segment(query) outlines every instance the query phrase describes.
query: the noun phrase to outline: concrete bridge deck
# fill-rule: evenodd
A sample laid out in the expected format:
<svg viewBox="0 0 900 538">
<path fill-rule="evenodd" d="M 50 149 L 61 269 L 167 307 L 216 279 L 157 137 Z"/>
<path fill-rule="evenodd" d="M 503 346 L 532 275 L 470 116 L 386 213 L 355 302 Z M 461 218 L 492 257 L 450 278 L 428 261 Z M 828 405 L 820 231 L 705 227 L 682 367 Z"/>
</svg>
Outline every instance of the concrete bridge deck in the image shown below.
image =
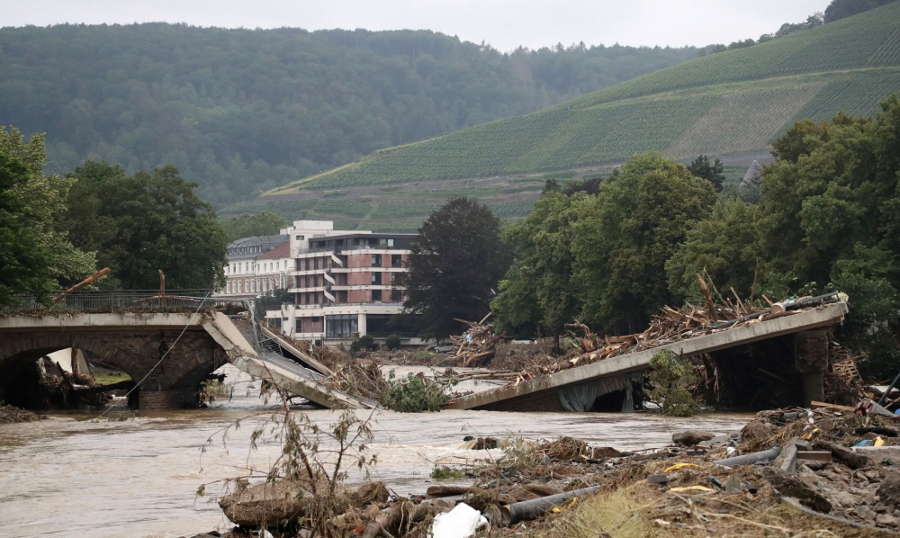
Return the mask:
<svg viewBox="0 0 900 538">
<path fill-rule="evenodd" d="M 791 334 L 802 333 L 834 325 L 840 323 L 849 310 L 845 302 L 836 302 L 787 316 L 726 329 L 721 331 L 610 358 L 512 384 L 461 397 L 445 405 L 447 409 L 503 410 L 508 411 L 553 410 L 562 411 L 558 391 L 568 386 L 587 383 L 601 383 L 617 376 L 647 369 L 651 359 L 659 351 L 668 349 L 680 355 L 689 356 L 712 352 Z"/>
<path fill-rule="evenodd" d="M 227 362 L 252 375 L 273 382 L 288 392 L 329 408 L 372 408 L 377 403 L 357 398 L 329 387 L 327 375 L 306 367 L 320 367 L 328 374 L 328 369 L 293 347 L 290 354 L 301 355 L 299 364 L 271 350 L 257 349 L 228 316 L 220 312 L 203 311 L 198 313 L 52 313 L 40 316 L 26 315 L 0 317 L 0 383 L 0 398 L 15 389 L 15 371 L 22 371 L 36 359 L 53 351 L 70 347 L 82 349 L 125 372 L 137 382 L 147 377 L 140 389 L 139 404 L 143 409 L 180 407 L 196 395 L 197 387 L 207 374 Z M 290 344 L 281 341 L 279 350 Z"/>
</svg>

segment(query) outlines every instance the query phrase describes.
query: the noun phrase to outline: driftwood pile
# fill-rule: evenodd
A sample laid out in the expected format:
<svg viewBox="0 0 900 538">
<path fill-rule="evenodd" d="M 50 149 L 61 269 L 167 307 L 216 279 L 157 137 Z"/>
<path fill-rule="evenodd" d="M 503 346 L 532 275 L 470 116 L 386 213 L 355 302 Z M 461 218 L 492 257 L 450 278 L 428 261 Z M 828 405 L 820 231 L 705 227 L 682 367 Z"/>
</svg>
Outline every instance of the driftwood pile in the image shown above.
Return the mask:
<svg viewBox="0 0 900 538">
<path fill-rule="evenodd" d="M 491 361 L 495 355 L 497 342 L 500 341 L 500 337 L 494 333 L 494 324 L 484 324 L 490 313 L 477 323 L 456 318 L 455 321 L 468 325 L 467 331 L 462 336 L 451 336 L 451 340 L 456 348 L 455 354 L 447 358 L 445 362 L 465 367 L 473 367 L 485 365 Z"/>
<path fill-rule="evenodd" d="M 592 332 L 588 326 L 578 322 L 568 326 L 582 333 L 581 342 L 582 354 L 541 368 L 536 373 L 548 374 L 624 354 L 648 349 L 767 320 L 795 314 L 825 303 L 841 299 L 837 293 L 815 298 L 811 297 L 773 303 L 763 296 L 772 305 L 764 309 L 742 302 L 735 293 L 735 302 L 723 299 L 724 305 L 713 303 L 707 292 L 707 307 L 699 307 L 689 304 L 678 310 L 666 306 L 652 319 L 649 328 L 641 333 L 623 336 L 600 336 Z"/>
<path fill-rule="evenodd" d="M 326 385 L 356 397 L 378 399 L 387 389 L 387 383 L 378 364 L 373 360 L 363 360 L 355 359 L 345 352 L 326 346 L 317 346 L 312 342 L 304 340 L 292 340 L 291 344 L 328 368 L 331 372 L 327 379 L 323 381 Z"/>
</svg>

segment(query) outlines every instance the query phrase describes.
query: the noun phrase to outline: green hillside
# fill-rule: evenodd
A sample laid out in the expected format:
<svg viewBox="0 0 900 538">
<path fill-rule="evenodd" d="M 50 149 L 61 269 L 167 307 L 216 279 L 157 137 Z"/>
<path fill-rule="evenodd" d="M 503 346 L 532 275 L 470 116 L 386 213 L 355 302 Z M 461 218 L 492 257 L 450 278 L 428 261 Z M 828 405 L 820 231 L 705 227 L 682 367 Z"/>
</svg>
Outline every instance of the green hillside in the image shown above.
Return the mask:
<svg viewBox="0 0 900 538">
<path fill-rule="evenodd" d="M 133 173 L 168 164 L 177 165 L 183 177 L 199 184 L 198 193 L 216 207 L 242 200 L 297 179 L 352 162 L 376 150 L 431 137 L 494 120 L 526 114 L 697 57 L 697 48 L 576 46 L 506 52 L 429 31 L 326 30 L 311 32 L 296 28 L 260 30 L 191 27 L 183 24 L 152 23 L 128 25 L 60 25 L 45 27 L 0 28 L 0 125 L 15 126 L 27 135 L 47 132 L 48 173 L 65 174 L 89 159 L 110 161 Z"/>
<path fill-rule="evenodd" d="M 280 198 L 276 210 L 291 219 L 327 214 L 317 202 L 327 190 L 344 192 L 329 199 L 337 220 L 367 228 L 406 228 L 422 219 L 451 193 L 460 191 L 497 207 L 509 217 L 524 216 L 547 176 L 574 170 L 579 175 L 601 172 L 639 152 L 653 150 L 686 160 L 702 153 L 740 162 L 739 156 L 765 154 L 771 141 L 798 118 L 825 120 L 842 111 L 855 115 L 869 115 L 877 111 L 879 102 L 900 89 L 900 1 L 865 13 L 746 48 L 725 51 L 653 73 L 529 115 L 497 121 L 412 144 L 381 150 L 353 164 L 271 191 L 256 204 L 234 207 L 228 211 L 257 210 Z M 352 212 L 342 199 L 355 198 L 359 211 Z M 400 202 L 395 211 L 381 209 Z M 388 185 L 397 190 L 383 192 Z"/>
</svg>

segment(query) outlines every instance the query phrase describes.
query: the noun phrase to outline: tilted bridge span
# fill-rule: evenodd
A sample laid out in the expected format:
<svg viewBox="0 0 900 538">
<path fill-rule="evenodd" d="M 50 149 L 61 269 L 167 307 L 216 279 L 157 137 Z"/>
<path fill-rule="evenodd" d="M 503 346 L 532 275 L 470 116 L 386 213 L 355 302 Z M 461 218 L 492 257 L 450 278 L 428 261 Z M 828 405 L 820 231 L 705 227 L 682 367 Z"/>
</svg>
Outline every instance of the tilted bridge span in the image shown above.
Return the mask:
<svg viewBox="0 0 900 538">
<path fill-rule="evenodd" d="M 0 316 L 0 402 L 19 388 L 20 376 L 40 358 L 60 349 L 77 348 L 87 352 L 101 362 L 124 372 L 140 384 L 138 402 L 140 409 L 177 408 L 196 403 L 199 384 L 213 371 L 228 362 L 245 372 L 275 384 L 287 392 L 328 408 L 373 408 L 376 402 L 358 398 L 334 389 L 329 383 L 330 370 L 280 336 L 240 316 L 229 316 L 215 309 L 216 303 L 199 293 L 170 292 L 166 295 L 122 293 L 116 294 L 86 292 L 65 298 L 65 303 L 48 308 L 6 309 Z"/>
</svg>

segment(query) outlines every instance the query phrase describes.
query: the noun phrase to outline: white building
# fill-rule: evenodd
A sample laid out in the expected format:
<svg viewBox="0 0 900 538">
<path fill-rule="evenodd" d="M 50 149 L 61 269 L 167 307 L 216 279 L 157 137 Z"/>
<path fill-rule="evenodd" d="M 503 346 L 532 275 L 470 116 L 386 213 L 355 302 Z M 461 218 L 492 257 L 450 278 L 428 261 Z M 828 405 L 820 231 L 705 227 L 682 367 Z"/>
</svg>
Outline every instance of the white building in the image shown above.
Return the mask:
<svg viewBox="0 0 900 538">
<path fill-rule="evenodd" d="M 231 243 L 227 249 L 227 264 L 225 268 L 226 286 L 216 296 L 252 298 L 278 289 L 286 289 L 292 265 L 290 255 L 290 243 L 286 235 L 241 238 Z"/>
</svg>

